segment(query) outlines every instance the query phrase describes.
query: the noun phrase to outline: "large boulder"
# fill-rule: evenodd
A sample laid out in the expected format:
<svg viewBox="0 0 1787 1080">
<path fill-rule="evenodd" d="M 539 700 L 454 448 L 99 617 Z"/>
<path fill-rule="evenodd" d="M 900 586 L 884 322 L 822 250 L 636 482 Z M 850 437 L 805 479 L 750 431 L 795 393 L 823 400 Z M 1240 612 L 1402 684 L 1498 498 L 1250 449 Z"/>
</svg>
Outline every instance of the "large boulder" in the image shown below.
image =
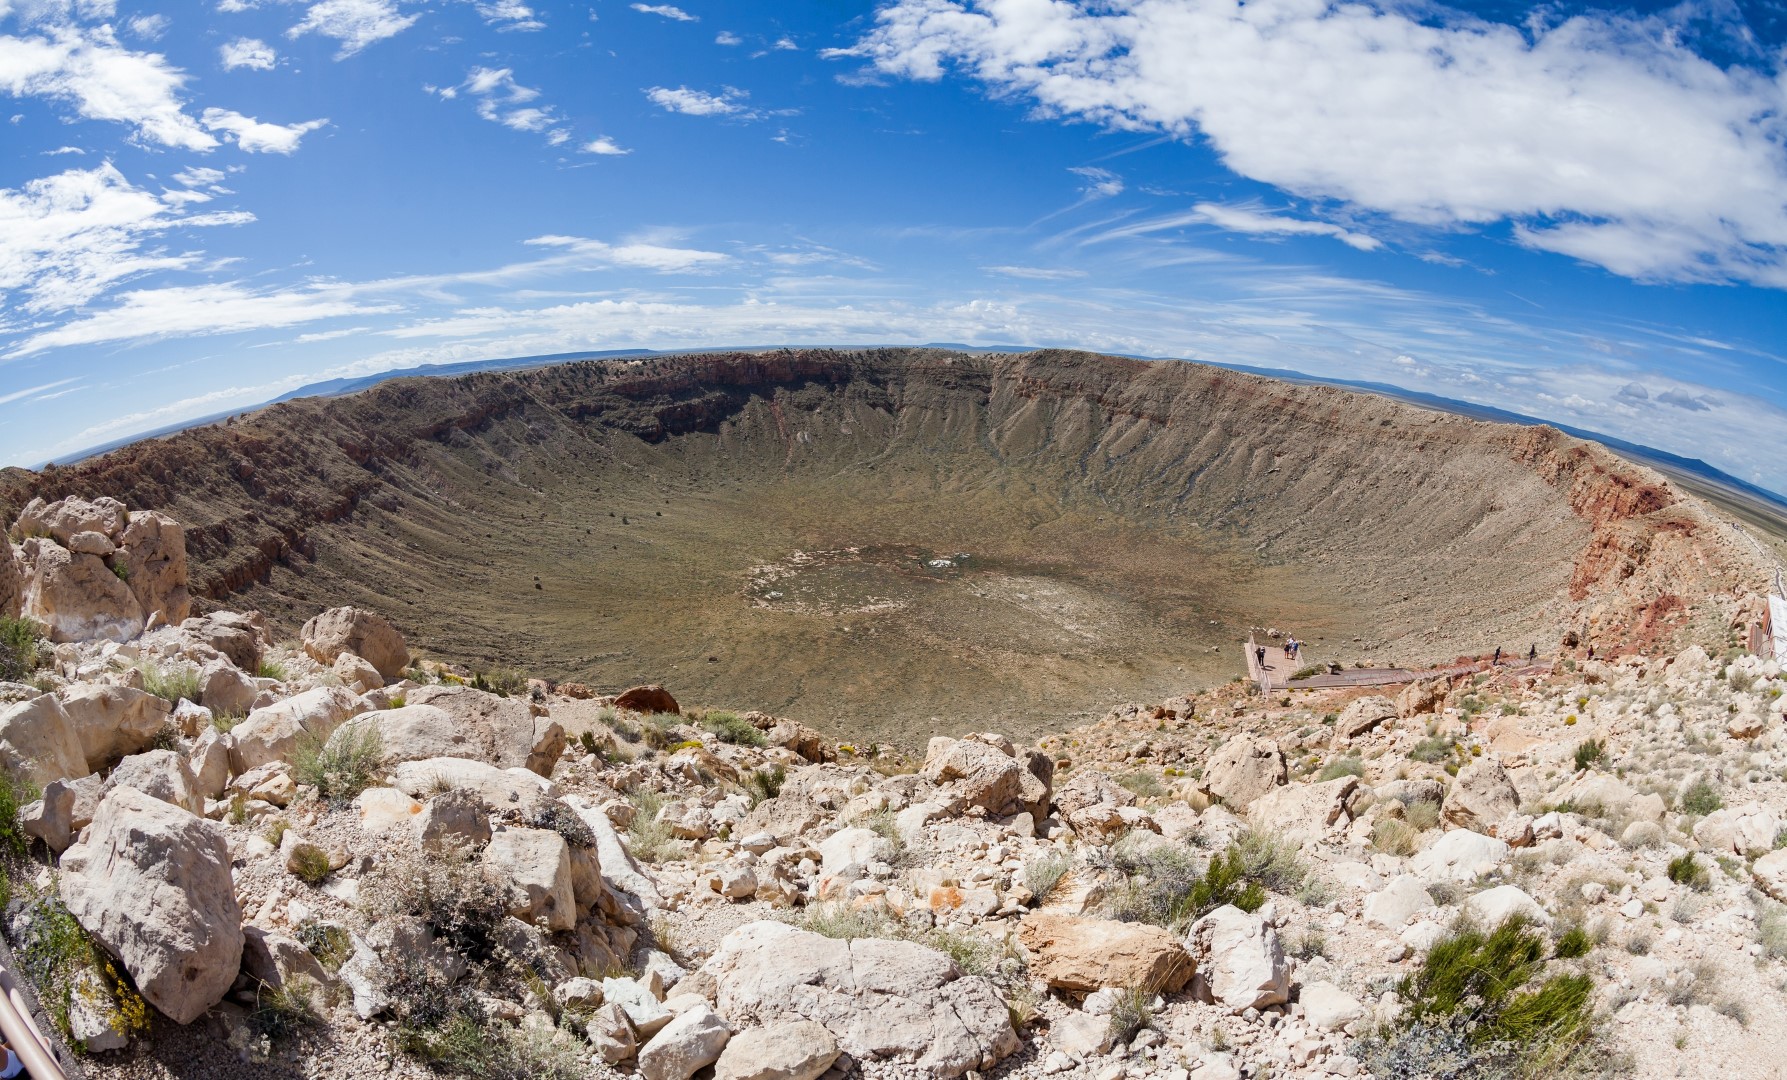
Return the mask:
<svg viewBox="0 0 1787 1080">
<path fill-rule="evenodd" d="M 165 699 L 130 687 L 80 683 L 63 689 L 59 695 L 81 746 L 89 770 L 99 770 L 126 755 L 140 752 L 150 747 L 167 727 L 171 708 Z"/>
<path fill-rule="evenodd" d="M 650 684 L 629 688 L 616 697 L 613 702 L 614 707 L 641 713 L 655 713 L 680 714 L 680 707 L 675 698 L 660 684 Z"/>
<path fill-rule="evenodd" d="M 1408 718 L 1437 712 L 1447 696 L 1448 680 L 1441 678 L 1413 682 L 1398 695 L 1394 709 L 1398 716 Z"/>
<path fill-rule="evenodd" d="M 20 549 L 25 570 L 21 613 L 43 625 L 52 642 L 78 642 L 102 639 L 127 642 L 143 632 L 146 617 L 135 594 L 101 556 L 71 552 L 48 538 L 30 538 Z"/>
<path fill-rule="evenodd" d="M 1352 740 L 1396 718 L 1398 713 L 1397 706 L 1387 698 L 1374 695 L 1357 699 L 1347 705 L 1340 713 L 1333 732 L 1333 740 L 1338 743 Z"/>
<path fill-rule="evenodd" d="M 449 790 L 463 790 L 471 793 L 493 808 L 529 814 L 557 793 L 551 782 L 525 769 L 501 769 L 483 762 L 463 758 L 441 757 L 401 763 L 392 772 L 392 785 L 413 798 L 424 798 Z"/>
<path fill-rule="evenodd" d="M 263 653 L 265 629 L 260 615 L 217 610 L 201 618 L 189 618 L 180 625 L 181 636 L 187 641 L 219 653 L 243 673 L 258 673 Z"/>
<path fill-rule="evenodd" d="M 718 1059 L 730 1038 L 731 1030 L 717 1012 L 703 1002 L 678 1015 L 655 1034 L 638 1052 L 637 1069 L 643 1080 L 685 1080 Z"/>
<path fill-rule="evenodd" d="M 137 599 L 146 619 L 165 625 L 178 625 L 190 616 L 191 599 L 188 589 L 188 570 L 183 527 L 172 518 L 153 510 L 132 514 L 122 536 L 120 564 L 125 567 L 126 582 Z"/>
<path fill-rule="evenodd" d="M 445 713 L 451 720 L 461 741 L 458 749 L 444 750 L 434 756 L 463 756 L 476 758 L 503 768 L 526 768 L 542 776 L 550 776 L 568 742 L 563 727 L 548 717 L 535 717 L 527 702 L 469 688 L 442 685 L 421 687 L 406 694 L 406 707 L 428 705 Z"/>
<path fill-rule="evenodd" d="M 1423 885 L 1420 878 L 1411 874 L 1401 874 L 1394 878 L 1383 888 L 1367 896 L 1363 905 L 1363 915 L 1367 923 L 1393 931 L 1401 931 L 1416 915 L 1432 910 L 1435 902 Z"/>
<path fill-rule="evenodd" d="M 307 735 L 325 743 L 340 725 L 361 711 L 360 698 L 341 687 L 319 687 L 253 712 L 231 731 L 231 771 L 238 775 L 269 762 L 289 760 L 301 736 Z"/>
<path fill-rule="evenodd" d="M 145 999 L 177 1023 L 190 1023 L 223 998 L 240 970 L 243 946 L 242 915 L 231 876 L 228 847 L 221 826 L 129 787 L 111 790 L 99 806 L 84 842 L 74 845 L 63 855 L 59 890 L 70 912 L 99 945 L 120 961 Z"/>
<path fill-rule="evenodd" d="M 193 814 L 203 813 L 204 799 L 198 780 L 184 758 L 173 750 L 159 749 L 125 757 L 106 778 L 102 790 L 107 793 L 114 789 L 127 786 L 152 797 L 179 807 Z"/>
<path fill-rule="evenodd" d="M 1231 905 L 1223 905 L 1196 921 L 1187 932 L 1186 944 L 1197 965 L 1199 986 L 1211 1001 L 1238 1013 L 1248 1008 L 1259 1008 L 1288 1001 L 1290 986 L 1289 968 L 1274 928 L 1259 916 L 1247 913 Z"/>
<path fill-rule="evenodd" d="M 1046 813 L 1050 796 L 1049 787 L 1012 754 L 978 740 L 937 737 L 930 740 L 922 775 L 936 785 L 952 784 L 968 804 L 984 807 L 990 814 L 1001 815 L 1029 812 L 1039 817 Z"/>
<path fill-rule="evenodd" d="M 380 764 L 389 767 L 404 762 L 439 757 L 479 757 L 466 733 L 460 730 L 451 716 L 441 709 L 425 704 L 407 704 L 400 708 L 362 713 L 337 727 L 327 740 L 330 748 L 340 748 L 350 741 L 359 741 L 376 734 L 380 745 Z"/>
<path fill-rule="evenodd" d="M 388 621 L 376 613 L 351 607 L 342 607 L 325 611 L 306 622 L 301 632 L 304 649 L 313 659 L 325 665 L 332 665 L 343 652 L 353 653 L 367 660 L 387 679 L 395 678 L 409 665 L 410 655 L 403 637 Z"/>
<path fill-rule="evenodd" d="M 727 1044 L 715 1066 L 715 1080 L 815 1080 L 826 1072 L 837 1059 L 840 1051 L 836 1040 L 824 1026 L 806 1019 L 752 1028 L 735 1035 Z"/>
<path fill-rule="evenodd" d="M 549 829 L 507 828 L 493 834 L 483 853 L 484 862 L 499 879 L 513 884 L 516 902 L 509 914 L 553 932 L 574 929 L 578 913 L 574 897 L 572 868 L 568 845 L 560 834 Z"/>
<path fill-rule="evenodd" d="M 1138 824 L 1144 815 L 1134 809 L 1135 795 L 1101 772 L 1091 769 L 1076 770 L 1054 793 L 1055 807 L 1060 816 L 1079 837 L 1094 842 L 1106 842 L 1122 834 Z"/>
<path fill-rule="evenodd" d="M 1024 917 L 1018 939 L 1028 953 L 1030 975 L 1044 980 L 1050 987 L 1076 991 L 1093 991 L 1107 987 L 1143 988 L 1152 992 L 1171 993 L 1183 987 L 1193 977 L 1193 961 L 1179 941 L 1165 929 L 1145 924 L 1040 912 Z"/>
<path fill-rule="evenodd" d="M 1359 785 L 1356 777 L 1347 776 L 1324 782 L 1288 785 L 1276 788 L 1254 801 L 1247 814 L 1249 822 L 1257 829 L 1279 833 L 1296 843 L 1319 839 L 1328 828 L 1350 820 L 1349 808 Z"/>
<path fill-rule="evenodd" d="M 1203 793 L 1234 810 L 1243 809 L 1275 788 L 1288 782 L 1288 774 L 1285 759 L 1277 744 L 1250 733 L 1242 733 L 1230 739 L 1218 749 L 1206 767 L 1203 782 Z"/>
<path fill-rule="evenodd" d="M 224 656 L 219 656 L 207 663 L 200 671 L 200 701 L 216 716 L 244 716 L 251 711 L 261 689 L 254 679 Z"/>
<path fill-rule="evenodd" d="M 47 503 L 41 498 L 33 498 L 22 511 L 15 524 L 17 531 L 26 538 L 50 536 L 60 545 L 67 546 L 76 534 L 95 531 L 116 544 L 122 539 L 131 516 L 125 505 L 114 498 L 102 496 L 90 501 L 75 496 Z"/>
<path fill-rule="evenodd" d="M 1019 1047 L 1005 1004 L 988 979 L 964 975 L 946 955 L 913 942 L 870 938 L 839 940 L 803 931 L 780 922 L 758 921 L 729 932 L 704 969 L 714 977 L 718 1012 L 735 1027 L 808 1020 L 827 1028 L 843 1051 L 858 1059 L 913 1066 L 934 1077 L 949 1078 L 991 1067 Z"/>
<path fill-rule="evenodd" d="M 60 699 L 55 694 L 45 694 L 0 709 L 0 762 L 12 773 L 40 787 L 58 779 L 82 776 L 90 772 L 80 738 Z"/>
<path fill-rule="evenodd" d="M 1448 823 L 1477 832 L 1488 832 L 1496 825 L 1519 809 L 1520 801 L 1518 793 L 1499 761 L 1486 757 L 1474 760 L 1460 771 L 1448 791 L 1441 810 L 1442 817 Z"/>
<path fill-rule="evenodd" d="M 1413 873 L 1426 883 L 1453 882 L 1468 883 L 1492 871 L 1510 856 L 1510 845 L 1498 839 L 1463 829 L 1449 830 L 1430 846 L 1414 856 L 1410 864 Z"/>
</svg>

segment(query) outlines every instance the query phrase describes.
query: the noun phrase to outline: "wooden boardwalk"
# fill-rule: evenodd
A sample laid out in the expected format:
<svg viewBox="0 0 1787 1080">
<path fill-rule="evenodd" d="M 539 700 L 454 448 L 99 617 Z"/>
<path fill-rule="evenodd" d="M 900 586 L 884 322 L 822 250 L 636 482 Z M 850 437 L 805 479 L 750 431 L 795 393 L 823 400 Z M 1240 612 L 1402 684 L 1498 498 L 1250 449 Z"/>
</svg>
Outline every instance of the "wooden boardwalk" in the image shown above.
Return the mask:
<svg viewBox="0 0 1787 1080">
<path fill-rule="evenodd" d="M 1257 661 L 1256 653 L 1259 643 L 1251 639 L 1243 647 L 1249 680 L 1267 693 L 1283 690 L 1305 690 L 1396 685 L 1434 678 L 1448 678 L 1491 670 L 1504 674 L 1532 674 L 1549 670 L 1549 665 L 1528 665 L 1521 661 L 1508 660 L 1498 667 L 1485 660 L 1420 670 L 1397 668 L 1361 668 L 1345 669 L 1335 674 L 1323 674 L 1294 680 L 1289 676 L 1304 665 L 1302 661 L 1285 658 L 1282 646 L 1270 644 L 1266 646 L 1266 659 L 1263 668 Z"/>
</svg>

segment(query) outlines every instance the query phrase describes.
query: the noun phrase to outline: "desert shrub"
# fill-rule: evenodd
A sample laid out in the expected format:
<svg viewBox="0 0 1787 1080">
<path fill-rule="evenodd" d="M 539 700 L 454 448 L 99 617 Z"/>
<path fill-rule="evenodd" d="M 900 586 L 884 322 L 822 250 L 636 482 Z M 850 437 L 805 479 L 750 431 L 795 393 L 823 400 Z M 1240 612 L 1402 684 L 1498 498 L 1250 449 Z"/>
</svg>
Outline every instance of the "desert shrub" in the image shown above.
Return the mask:
<svg viewBox="0 0 1787 1080">
<path fill-rule="evenodd" d="M 1580 926 L 1570 926 L 1557 937 L 1553 953 L 1559 959 L 1575 959 L 1586 955 L 1593 949 L 1593 940 L 1588 931 Z"/>
<path fill-rule="evenodd" d="M 317 988 L 305 980 L 295 980 L 281 987 L 273 987 L 263 983 L 257 988 L 255 1005 L 249 1017 L 251 1027 L 256 1033 L 276 1039 L 304 1028 L 319 1025 L 323 1019 L 316 1000 Z"/>
<path fill-rule="evenodd" d="M 0 681 L 24 682 L 41 666 L 41 662 L 48 650 L 43 628 L 33 620 L 20 618 L 0 618 Z"/>
<path fill-rule="evenodd" d="M 1349 776 L 1360 777 L 1364 775 L 1364 764 L 1357 756 L 1347 756 L 1333 760 L 1321 770 L 1317 777 L 1317 782 L 1324 782 Z"/>
<path fill-rule="evenodd" d="M 246 716 L 239 714 L 213 712 L 211 720 L 211 727 L 220 733 L 227 733 L 244 720 Z"/>
<path fill-rule="evenodd" d="M 1027 860 L 1023 869 L 1023 884 L 1033 894 L 1033 904 L 1041 904 L 1070 871 L 1074 860 L 1066 854 L 1051 854 Z"/>
<path fill-rule="evenodd" d="M 1449 739 L 1436 736 L 1430 736 L 1422 739 L 1411 749 L 1408 756 L 1413 759 L 1428 764 L 1441 764 L 1450 760 L 1454 752 L 1454 743 Z"/>
<path fill-rule="evenodd" d="M 802 929 L 831 938 L 849 940 L 858 938 L 890 936 L 888 924 L 880 914 L 872 910 L 855 908 L 844 902 L 826 902 L 807 906 L 798 924 Z"/>
<path fill-rule="evenodd" d="M 77 995 L 88 1001 L 102 996 L 110 1006 L 111 1021 L 118 1034 L 131 1035 L 147 1030 L 151 1018 L 148 1004 L 122 974 L 115 961 L 97 948 L 57 895 L 45 893 L 23 901 L 25 907 L 13 921 L 15 954 L 22 969 L 35 985 L 41 1001 L 61 1036 L 73 1040 L 68 1018 Z"/>
<path fill-rule="evenodd" d="M 1440 804 L 1423 800 L 1418 800 L 1404 805 L 1403 820 L 1418 831 L 1424 831 L 1434 828 L 1440 822 Z"/>
<path fill-rule="evenodd" d="M 642 788 L 630 793 L 629 798 L 637 811 L 628 829 L 629 850 L 634 857 L 648 863 L 658 863 L 673 857 L 681 852 L 668 824 L 658 819 L 666 801 L 660 793 Z"/>
<path fill-rule="evenodd" d="M 354 947 L 350 933 L 346 928 L 337 924 L 308 920 L 296 928 L 295 937 L 328 971 L 335 972 L 351 957 Z"/>
<path fill-rule="evenodd" d="M 1154 774 L 1144 771 L 1135 771 L 1119 776 L 1117 783 L 1139 797 L 1148 798 L 1160 797 L 1166 794 L 1166 790 Z"/>
<path fill-rule="evenodd" d="M 1679 805 L 1683 813 L 1695 816 L 1704 816 L 1712 813 L 1724 806 L 1722 796 L 1717 788 L 1706 778 L 1700 777 L 1687 787 L 1680 796 Z"/>
<path fill-rule="evenodd" d="M 1001 954 L 1000 947 L 990 940 L 975 934 L 936 929 L 920 936 L 916 940 L 949 956 L 965 974 L 973 976 L 988 976 L 996 970 Z"/>
<path fill-rule="evenodd" d="M 1697 891 L 1703 891 L 1710 886 L 1709 874 L 1692 853 L 1686 852 L 1671 860 L 1666 871 L 1669 880 L 1677 884 L 1687 885 Z"/>
<path fill-rule="evenodd" d="M 1290 680 L 1299 680 L 1313 677 L 1317 675 L 1324 674 L 1326 670 L 1325 666 L 1318 664 L 1310 664 L 1300 668 L 1290 676 Z"/>
<path fill-rule="evenodd" d="M 767 745 L 766 737 L 749 721 L 735 713 L 724 711 L 712 711 L 707 713 L 702 722 L 703 729 L 713 734 L 722 741 L 729 744 L 759 747 Z"/>
<path fill-rule="evenodd" d="M 1772 958 L 1780 958 L 1787 957 L 1787 907 L 1768 901 L 1760 912 L 1757 921 L 1757 938 L 1763 949 L 1763 955 Z"/>
<path fill-rule="evenodd" d="M 596 843 L 595 833 L 580 815 L 568 805 L 557 800 L 548 800 L 541 803 L 529 819 L 530 827 L 557 832 L 571 848 L 593 848 Z"/>
<path fill-rule="evenodd" d="M 742 784 L 753 808 L 765 801 L 778 797 L 786 779 L 786 770 L 781 764 L 775 764 L 747 772 L 742 778 Z"/>
<path fill-rule="evenodd" d="M 10 769 L 0 767 L 0 855 L 8 854 L 21 857 L 26 853 L 31 839 L 23 830 L 19 818 L 20 809 L 26 804 L 39 798 L 41 794 L 35 784 L 14 775 Z"/>
<path fill-rule="evenodd" d="M 1376 1075 L 1475 1077 L 1532 1076 L 1573 1063 L 1589 1063 L 1602 1055 L 1594 1040 L 1591 1005 L 1592 981 L 1586 974 L 1568 972 L 1545 975 L 1548 949 L 1545 937 L 1516 916 L 1489 930 L 1460 925 L 1432 948 L 1417 969 L 1397 984 L 1405 1008 L 1396 1022 L 1363 1040 L 1355 1047 L 1359 1057 Z"/>
<path fill-rule="evenodd" d="M 1604 757 L 1604 744 L 1600 739 L 1590 738 L 1579 744 L 1575 750 L 1574 759 L 1576 770 L 1583 770 L 1590 769 Z"/>
<path fill-rule="evenodd" d="M 1306 961 L 1321 957 L 1328 957 L 1328 944 L 1326 936 L 1320 929 L 1311 928 L 1303 931 L 1295 937 L 1289 939 L 1287 950 L 1290 954 L 1300 960 Z"/>
<path fill-rule="evenodd" d="M 270 679 L 282 683 L 288 679 L 288 672 L 284 664 L 274 659 L 264 657 L 258 661 L 256 669 L 256 677 Z"/>
<path fill-rule="evenodd" d="M 1374 850 L 1388 854 L 1407 857 L 1415 854 L 1418 849 L 1418 832 L 1405 821 L 1385 816 L 1374 823 L 1371 834 L 1371 845 Z"/>
<path fill-rule="evenodd" d="M 1119 994 L 1109 1018 L 1110 1033 L 1116 1043 L 1126 1043 L 1141 1031 L 1154 1026 L 1151 991 L 1145 988 L 1127 988 Z"/>
<path fill-rule="evenodd" d="M 347 730 L 338 734 L 339 741 L 321 739 L 307 732 L 298 738 L 292 756 L 293 777 L 297 782 L 314 786 L 321 797 L 337 801 L 352 799 L 372 783 L 384 750 L 380 731 L 373 724 L 357 724 L 350 721 Z"/>
<path fill-rule="evenodd" d="M 1114 891 L 1109 903 L 1111 916 L 1121 921 L 1145 922 L 1179 931 L 1211 910 L 1229 903 L 1251 913 L 1265 903 L 1265 893 L 1259 884 L 1248 879 L 1246 860 L 1238 844 L 1217 855 L 1200 871 L 1196 853 L 1187 845 L 1160 845 L 1138 852 L 1119 845 L 1113 854 L 1117 867 L 1129 879 Z"/>
<path fill-rule="evenodd" d="M 319 884 L 331 871 L 327 854 L 322 848 L 310 843 L 300 843 L 293 848 L 289 861 L 290 868 L 294 875 L 306 883 L 313 886 Z"/>
<path fill-rule="evenodd" d="M 140 665 L 145 692 L 162 698 L 175 706 L 183 699 L 197 704 L 200 694 L 200 680 L 198 670 L 183 666 L 164 668 L 148 662 Z"/>
<path fill-rule="evenodd" d="M 438 854 L 414 854 L 383 859 L 372 872 L 362 877 L 361 905 L 379 918 L 402 914 L 419 919 L 439 940 L 473 961 L 486 961 L 495 955 L 497 930 L 509 913 L 512 888 L 467 852 L 450 849 Z"/>
<path fill-rule="evenodd" d="M 526 694 L 528 687 L 528 677 L 526 673 L 514 668 L 498 667 L 484 672 L 475 672 L 469 685 L 473 688 L 504 696 L 514 696 Z"/>
<path fill-rule="evenodd" d="M 1242 833 L 1230 848 L 1238 853 L 1243 861 L 1245 878 L 1274 893 L 1291 895 L 1304 885 L 1309 875 L 1309 868 L 1301 856 L 1299 846 L 1271 833 L 1251 828 Z"/>
</svg>

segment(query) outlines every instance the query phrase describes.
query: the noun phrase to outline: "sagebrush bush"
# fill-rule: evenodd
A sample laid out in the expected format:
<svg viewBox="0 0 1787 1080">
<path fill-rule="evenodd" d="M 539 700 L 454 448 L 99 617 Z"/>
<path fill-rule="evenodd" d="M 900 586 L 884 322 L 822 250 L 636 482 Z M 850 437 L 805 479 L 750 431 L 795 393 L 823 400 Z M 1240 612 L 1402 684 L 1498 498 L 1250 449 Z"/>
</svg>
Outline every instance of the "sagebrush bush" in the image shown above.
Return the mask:
<svg viewBox="0 0 1787 1080">
<path fill-rule="evenodd" d="M 1118 777 L 1119 785 L 1141 798 L 1156 798 L 1166 795 L 1166 790 L 1159 778 L 1149 771 L 1134 771 Z"/>
<path fill-rule="evenodd" d="M 1362 777 L 1365 771 L 1363 763 L 1357 756 L 1346 756 L 1331 761 L 1321 770 L 1317 777 L 1317 782 L 1325 782 L 1349 776 Z"/>
<path fill-rule="evenodd" d="M 48 643 L 43 628 L 33 620 L 21 618 L 0 618 L 0 681 L 21 682 L 27 681 L 39 667 L 48 650 Z"/>
<path fill-rule="evenodd" d="M 1424 831 L 1434 828 L 1440 821 L 1440 805 L 1426 800 L 1418 800 L 1404 804 L 1403 820 L 1418 831 Z"/>
<path fill-rule="evenodd" d="M 197 704 L 200 696 L 200 678 L 197 669 L 181 666 L 166 668 L 145 662 L 140 667 L 145 692 L 164 699 L 171 705 L 177 705 L 183 699 Z"/>
<path fill-rule="evenodd" d="M 1704 816 L 1712 813 L 1723 806 L 1722 794 L 1707 778 L 1699 777 L 1682 792 L 1679 805 L 1683 813 L 1695 816 Z"/>
<path fill-rule="evenodd" d="M 1207 867 L 1199 868 L 1197 853 L 1187 845 L 1157 845 L 1138 852 L 1119 846 L 1113 853 L 1117 866 L 1129 879 L 1114 891 L 1108 903 L 1111 916 L 1121 921 L 1149 923 L 1181 932 L 1198 918 L 1219 907 L 1229 904 L 1251 913 L 1263 905 L 1267 896 L 1261 882 L 1249 878 L 1247 857 L 1239 842 L 1212 858 Z"/>
<path fill-rule="evenodd" d="M 1406 857 L 1415 854 L 1418 849 L 1419 839 L 1418 832 L 1404 820 L 1384 816 L 1374 823 L 1371 834 L 1371 846 L 1374 850 L 1387 854 Z"/>
<path fill-rule="evenodd" d="M 1430 736 L 1422 739 L 1411 749 L 1408 756 L 1414 760 L 1429 764 L 1441 764 L 1451 760 L 1454 753 L 1454 743 L 1450 739 L 1434 736 Z"/>
<path fill-rule="evenodd" d="M 668 824 L 658 819 L 666 801 L 660 793 L 642 788 L 629 794 L 628 798 L 635 808 L 635 815 L 628 829 L 629 851 L 637 860 L 656 864 L 682 853 Z"/>
<path fill-rule="evenodd" d="M 786 779 L 786 770 L 781 764 L 773 764 L 747 772 L 742 778 L 741 782 L 753 808 L 762 803 L 779 795 Z"/>
<path fill-rule="evenodd" d="M 542 802 L 529 819 L 529 825 L 534 828 L 548 830 L 558 833 L 571 848 L 593 848 L 596 843 L 595 833 L 579 813 L 569 806 L 555 799 Z"/>
<path fill-rule="evenodd" d="M 828 937 L 847 940 L 859 938 L 891 936 L 886 919 L 874 910 L 856 908 L 846 902 L 832 901 L 809 905 L 805 908 L 798 924 L 802 929 Z"/>
<path fill-rule="evenodd" d="M 299 783 L 312 785 L 323 798 L 339 801 L 351 799 L 372 784 L 384 752 L 382 737 L 376 725 L 349 721 L 347 730 L 337 733 L 335 739 L 323 740 L 307 732 L 298 738 L 292 756 L 293 777 Z"/>
<path fill-rule="evenodd" d="M 1023 867 L 1023 883 L 1033 896 L 1033 904 L 1040 905 L 1072 869 L 1074 859 L 1065 854 L 1050 854 L 1028 860 Z"/>
<path fill-rule="evenodd" d="M 767 746 L 767 738 L 752 723 L 735 713 L 724 711 L 712 711 L 707 713 L 702 722 L 703 728 L 728 744 L 756 747 Z"/>
<path fill-rule="evenodd" d="M 418 919 L 442 942 L 473 961 L 487 961 L 497 952 L 496 932 L 511 908 L 512 888 L 467 851 L 450 849 L 425 855 L 419 852 L 382 859 L 371 872 L 362 876 L 361 907 L 380 918 L 404 914 Z"/>
<path fill-rule="evenodd" d="M 528 677 L 526 673 L 513 668 L 497 667 L 485 672 L 474 673 L 470 684 L 472 688 L 504 696 L 518 696 L 526 693 L 528 689 Z"/>
</svg>

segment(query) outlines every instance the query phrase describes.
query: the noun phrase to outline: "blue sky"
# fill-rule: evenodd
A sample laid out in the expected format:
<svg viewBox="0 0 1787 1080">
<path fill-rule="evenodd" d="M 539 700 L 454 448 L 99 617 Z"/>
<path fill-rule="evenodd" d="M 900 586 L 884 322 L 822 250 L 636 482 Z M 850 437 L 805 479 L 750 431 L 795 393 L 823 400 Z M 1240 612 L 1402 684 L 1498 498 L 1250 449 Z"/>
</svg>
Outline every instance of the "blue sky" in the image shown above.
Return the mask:
<svg viewBox="0 0 1787 1080">
<path fill-rule="evenodd" d="M 1326 4 L 1312 0 L 927 0 L 669 4 L 500 0 L 221 0 L 173 5 L 104 0 L 0 0 L 0 463 L 25 465 L 180 420 L 256 403 L 314 380 L 423 363 L 587 349 L 931 342 L 1057 345 L 1295 369 L 1319 376 L 1376 380 L 1538 415 L 1687 454 L 1781 492 L 1787 485 L 1787 11 L 1778 2 L 1631 8 Z"/>
</svg>

